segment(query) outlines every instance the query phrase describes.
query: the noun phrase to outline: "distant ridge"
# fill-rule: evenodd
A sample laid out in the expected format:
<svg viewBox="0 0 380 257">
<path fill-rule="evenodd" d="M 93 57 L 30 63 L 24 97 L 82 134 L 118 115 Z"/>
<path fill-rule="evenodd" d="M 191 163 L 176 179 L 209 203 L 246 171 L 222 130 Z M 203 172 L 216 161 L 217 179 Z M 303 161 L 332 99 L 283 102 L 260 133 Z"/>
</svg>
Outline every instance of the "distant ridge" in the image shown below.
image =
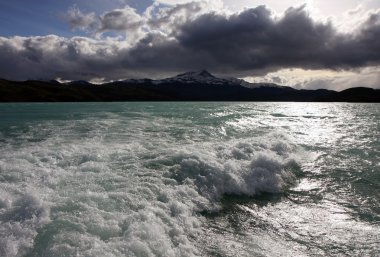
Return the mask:
<svg viewBox="0 0 380 257">
<path fill-rule="evenodd" d="M 233 78 L 219 78 L 205 70 L 182 73 L 176 76 L 160 80 L 144 79 L 132 79 L 107 83 L 96 85 L 86 81 L 74 81 L 67 83 L 60 83 L 56 81 L 31 81 L 17 82 L 0 79 L 0 102 L 79 102 L 88 101 L 92 102 L 101 101 L 281 101 L 316 102 L 380 102 L 380 90 L 360 87 L 352 88 L 339 92 L 324 89 L 314 90 L 297 90 L 293 88 L 269 83 L 250 83 L 241 79 Z"/>
</svg>

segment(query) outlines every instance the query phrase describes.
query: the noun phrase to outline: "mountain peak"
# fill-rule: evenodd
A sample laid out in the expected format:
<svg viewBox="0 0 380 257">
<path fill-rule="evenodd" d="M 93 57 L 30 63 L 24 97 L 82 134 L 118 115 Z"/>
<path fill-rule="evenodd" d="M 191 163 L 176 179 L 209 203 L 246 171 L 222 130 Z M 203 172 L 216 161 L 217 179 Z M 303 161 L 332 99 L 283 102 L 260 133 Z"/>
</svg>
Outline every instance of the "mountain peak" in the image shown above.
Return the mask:
<svg viewBox="0 0 380 257">
<path fill-rule="evenodd" d="M 198 71 L 195 71 L 183 73 L 176 76 L 177 77 L 193 77 L 210 78 L 214 78 L 216 77 L 211 74 L 211 73 L 206 70 L 202 70 Z"/>
<path fill-rule="evenodd" d="M 197 75 L 204 77 L 210 77 L 215 78 L 215 76 L 214 76 L 209 72 L 206 70 L 202 70 L 196 73 L 199 74 Z"/>
</svg>

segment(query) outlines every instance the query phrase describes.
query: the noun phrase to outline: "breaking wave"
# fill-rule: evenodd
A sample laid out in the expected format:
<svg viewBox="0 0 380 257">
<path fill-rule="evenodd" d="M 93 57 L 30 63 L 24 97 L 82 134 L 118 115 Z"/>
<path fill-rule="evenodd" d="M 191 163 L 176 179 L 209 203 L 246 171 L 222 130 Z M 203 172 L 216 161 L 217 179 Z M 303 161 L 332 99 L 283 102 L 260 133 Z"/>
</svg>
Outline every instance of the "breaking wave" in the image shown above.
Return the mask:
<svg viewBox="0 0 380 257">
<path fill-rule="evenodd" d="M 230 158 L 215 158 L 212 154 L 200 156 L 188 153 L 179 154 L 173 157 L 177 161 L 170 169 L 169 176 L 177 181 L 180 185 L 186 185 L 195 190 L 212 205 L 218 204 L 220 199 L 226 194 L 253 196 L 264 192 L 269 193 L 277 193 L 294 184 L 296 178 L 293 171 L 299 168 L 297 163 L 294 158 L 288 156 L 288 154 L 282 155 L 275 151 L 268 150 L 264 150 L 256 152 L 247 144 L 239 144 L 232 149 Z"/>
</svg>

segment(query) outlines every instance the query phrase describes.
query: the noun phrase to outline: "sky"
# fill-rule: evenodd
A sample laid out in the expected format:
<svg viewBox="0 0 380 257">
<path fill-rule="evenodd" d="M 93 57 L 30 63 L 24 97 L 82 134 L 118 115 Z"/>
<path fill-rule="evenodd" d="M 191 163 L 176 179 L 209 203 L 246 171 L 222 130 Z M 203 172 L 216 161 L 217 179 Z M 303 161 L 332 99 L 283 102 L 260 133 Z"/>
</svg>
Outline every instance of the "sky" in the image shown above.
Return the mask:
<svg viewBox="0 0 380 257">
<path fill-rule="evenodd" d="M 305 0 L 268 0 L 264 1 L 248 0 L 106 0 L 13 0 L 0 2 L 0 77 L 12 80 L 43 79 L 105 81 L 133 78 L 162 78 L 188 71 L 206 69 L 216 75 L 243 78 L 251 82 L 267 82 L 308 89 L 324 88 L 338 90 L 360 86 L 380 88 L 380 0 Z"/>
</svg>

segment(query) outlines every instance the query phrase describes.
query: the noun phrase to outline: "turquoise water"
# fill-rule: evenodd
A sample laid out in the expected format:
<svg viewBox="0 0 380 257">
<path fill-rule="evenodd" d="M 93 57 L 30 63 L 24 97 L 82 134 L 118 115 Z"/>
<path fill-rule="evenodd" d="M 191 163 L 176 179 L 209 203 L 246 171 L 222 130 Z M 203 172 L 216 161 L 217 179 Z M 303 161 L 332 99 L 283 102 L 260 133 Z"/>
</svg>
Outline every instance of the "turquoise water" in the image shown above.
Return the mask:
<svg viewBox="0 0 380 257">
<path fill-rule="evenodd" d="M 299 256 L 380 256 L 380 104 L 312 103 L 58 103 L 54 104 L 0 104 L 0 256 Z"/>
</svg>

